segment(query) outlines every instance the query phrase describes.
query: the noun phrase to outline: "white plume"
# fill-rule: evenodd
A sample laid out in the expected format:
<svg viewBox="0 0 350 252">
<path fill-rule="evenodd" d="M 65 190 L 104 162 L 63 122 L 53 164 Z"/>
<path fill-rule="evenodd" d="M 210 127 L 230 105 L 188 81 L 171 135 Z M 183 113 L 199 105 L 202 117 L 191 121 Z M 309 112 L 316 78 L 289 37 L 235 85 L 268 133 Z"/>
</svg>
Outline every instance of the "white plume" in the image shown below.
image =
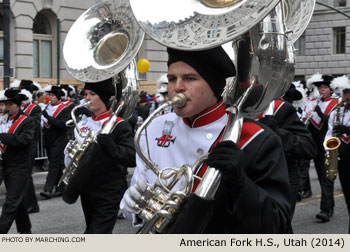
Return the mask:
<svg viewBox="0 0 350 252">
<path fill-rule="evenodd" d="M 39 93 L 40 91 L 40 93 L 45 91 L 43 90 L 42 86 L 38 83 L 33 81 L 33 85 L 37 87 L 39 89 L 35 91 L 35 92 Z"/>
<path fill-rule="evenodd" d="M 295 81 L 291 83 L 294 84 L 296 88 L 296 92 L 297 91 L 302 95 L 302 99 L 293 101 L 293 105 L 296 109 L 297 108 L 299 107 L 303 109 L 307 101 L 307 97 L 306 90 L 304 88 L 303 83 L 302 85 L 301 81 Z"/>
<path fill-rule="evenodd" d="M 315 73 L 317 74 L 313 74 L 306 82 L 306 85 L 309 91 L 310 91 L 309 96 L 310 99 L 315 98 L 319 96 L 319 92 L 317 87 L 314 85 L 312 85 L 313 83 L 323 81 L 322 75 L 319 73 Z"/>
<path fill-rule="evenodd" d="M 0 90 L 0 101 L 3 101 L 7 99 L 7 96 L 6 98 L 5 93 L 6 89 L 4 90 Z"/>
<path fill-rule="evenodd" d="M 350 82 L 349 78 L 345 75 L 342 76 L 334 78 L 330 84 L 330 87 L 334 90 L 332 91 L 339 93 L 337 94 L 342 95 L 343 90 L 346 89 L 350 89 Z"/>
<path fill-rule="evenodd" d="M 10 88 L 19 88 L 21 81 L 16 79 L 10 84 Z"/>
<path fill-rule="evenodd" d="M 47 92 L 51 91 L 52 87 L 52 85 L 48 84 L 47 86 L 42 89 L 44 90 L 42 91 Z"/>
<path fill-rule="evenodd" d="M 21 102 L 24 104 L 31 104 L 32 102 L 32 93 L 25 89 L 21 89 L 20 95 L 21 94 L 22 94 L 26 96 L 28 98 L 25 100 Z"/>
</svg>

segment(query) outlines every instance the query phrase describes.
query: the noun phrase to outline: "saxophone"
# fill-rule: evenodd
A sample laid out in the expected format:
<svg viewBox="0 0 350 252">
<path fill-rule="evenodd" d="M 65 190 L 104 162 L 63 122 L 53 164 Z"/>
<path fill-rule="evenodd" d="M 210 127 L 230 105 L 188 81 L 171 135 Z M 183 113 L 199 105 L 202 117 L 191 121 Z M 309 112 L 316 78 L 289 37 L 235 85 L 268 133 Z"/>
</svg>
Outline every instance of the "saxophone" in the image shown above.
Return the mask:
<svg viewBox="0 0 350 252">
<path fill-rule="evenodd" d="M 326 154 L 326 162 L 325 160 L 326 171 L 327 177 L 331 180 L 335 180 L 336 176 L 337 176 L 338 164 L 338 149 L 341 143 L 340 139 L 333 132 L 332 136 L 326 139 L 323 144 L 324 148 L 329 152 L 327 153 Z M 340 98 L 339 97 L 333 122 L 333 127 L 341 124 L 340 120 L 341 114 L 340 110 L 341 108 L 342 102 L 342 98 Z"/>
</svg>

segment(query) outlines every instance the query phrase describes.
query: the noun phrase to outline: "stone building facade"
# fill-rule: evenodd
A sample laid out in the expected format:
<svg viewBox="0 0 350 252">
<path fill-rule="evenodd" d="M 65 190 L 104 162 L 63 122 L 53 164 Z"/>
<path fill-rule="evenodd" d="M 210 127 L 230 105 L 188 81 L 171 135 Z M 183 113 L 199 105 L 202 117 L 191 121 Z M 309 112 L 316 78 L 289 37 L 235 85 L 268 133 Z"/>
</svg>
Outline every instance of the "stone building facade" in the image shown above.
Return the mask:
<svg viewBox="0 0 350 252">
<path fill-rule="evenodd" d="M 296 79 L 306 79 L 313 74 L 318 72 L 324 74 L 336 76 L 345 74 L 350 75 L 350 18 L 330 8 L 333 7 L 342 12 L 350 16 L 350 0 L 318 0 L 316 1 L 325 4 L 330 7 L 317 4 L 312 18 L 305 32 L 304 37 L 300 38 L 296 45 L 300 47 L 296 54 L 301 56 L 296 56 Z"/>
</svg>

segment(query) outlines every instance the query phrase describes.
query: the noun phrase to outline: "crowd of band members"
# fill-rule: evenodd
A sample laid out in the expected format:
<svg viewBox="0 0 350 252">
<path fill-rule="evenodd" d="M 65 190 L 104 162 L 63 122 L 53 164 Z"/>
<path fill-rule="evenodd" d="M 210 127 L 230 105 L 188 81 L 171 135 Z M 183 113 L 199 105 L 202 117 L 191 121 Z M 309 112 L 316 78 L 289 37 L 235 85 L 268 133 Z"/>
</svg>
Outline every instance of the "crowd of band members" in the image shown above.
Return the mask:
<svg viewBox="0 0 350 252">
<path fill-rule="evenodd" d="M 57 186 L 64 169 L 69 163 L 65 149 L 70 139 L 79 139 L 78 133 L 65 125 L 71 118 L 72 109 L 83 102 L 95 99 L 99 105 L 78 112 L 80 129 L 99 131 L 111 115 L 108 111 L 110 100 L 114 95 L 111 79 L 98 83 L 86 83 L 83 93 L 84 97 L 78 97 L 75 89 L 67 85 L 42 87 L 31 80 L 14 81 L 9 89 L 0 91 L 0 136 L 2 156 L 2 169 L 1 179 L 4 183 L 7 192 L 0 219 L 0 233 L 7 233 L 15 220 L 18 233 L 31 233 L 31 225 L 29 213 L 35 213 L 40 211 L 32 177 L 33 168 L 39 139 L 43 141 L 47 154 L 49 167 L 45 185 L 39 196 L 45 199 L 62 196 L 63 186 Z M 323 146 L 324 139 L 337 135 L 341 141 L 339 152 L 339 177 L 348 211 L 350 216 L 350 186 L 345 182 L 349 180 L 350 148 L 350 82 L 348 76 L 334 77 L 317 73 L 305 81 L 295 81 L 284 95 L 272 101 L 269 110 L 261 114 L 255 121 L 270 135 L 277 135 L 281 141 L 280 148 L 274 155 L 279 156 L 278 152 L 283 152 L 286 164 L 289 188 L 283 188 L 287 184 L 274 185 L 273 190 L 280 190 L 275 199 L 283 207 L 275 213 L 284 224 L 267 227 L 264 220 L 260 221 L 260 230 L 255 223 L 252 230 L 243 225 L 238 225 L 239 229 L 233 230 L 225 226 L 216 227 L 213 223 L 217 223 L 215 218 L 210 222 L 206 232 L 283 233 L 293 233 L 292 221 L 296 203 L 302 199 L 310 197 L 312 193 L 309 176 L 310 160 L 313 160 L 321 188 L 320 212 L 315 217 L 323 222 L 329 221 L 334 213 L 334 181 L 327 177 L 325 162 L 326 151 Z M 134 211 L 128 204 L 127 200 L 136 201 L 131 189 L 142 192 L 142 182 L 137 183 L 141 177 L 147 178 L 146 182 L 150 184 L 154 181 L 136 170 L 129 189 L 126 180 L 127 168 L 136 166 L 133 138 L 136 129 L 158 105 L 168 100 L 168 84 L 167 75 L 162 75 L 157 82 L 157 94 L 152 97 L 141 91 L 135 113 L 126 121 L 118 117 L 118 128 L 110 134 L 99 135 L 97 142 L 101 148 L 96 154 L 98 162 L 89 162 L 96 170 L 92 172 L 89 185 L 85 187 L 81 199 L 86 225 L 85 233 L 112 233 L 117 217 L 121 200 L 121 207 L 126 218 L 132 217 L 134 223 L 140 219 L 130 216 Z M 230 190 L 241 191 L 250 191 L 244 180 L 253 180 L 248 171 L 242 172 L 246 168 L 240 168 L 240 180 L 233 179 L 238 186 L 233 188 L 230 184 L 226 185 Z M 339 97 L 343 97 L 344 104 L 341 108 L 340 119 L 341 125 L 334 126 L 335 109 Z M 212 156 L 236 147 L 224 143 L 214 148 Z M 248 203 L 240 199 L 239 195 L 235 195 L 232 201 L 243 209 Z M 229 218 L 225 212 L 215 210 L 218 218 Z M 189 65 L 202 74 L 200 67 L 190 60 Z M 227 154 L 243 157 L 241 151 L 232 151 Z M 219 105 L 221 99 L 217 90 L 209 85 L 214 91 Z M 244 152 L 245 158 L 255 152 L 248 148 Z M 212 157 L 209 161 L 214 166 L 221 167 Z M 181 61 L 186 62 L 187 58 L 174 60 L 170 65 Z M 229 177 L 233 175 L 224 168 L 220 168 Z M 267 203 L 264 197 L 257 200 Z M 237 216 L 246 216 L 238 211 Z M 221 202 L 220 207 L 225 207 L 225 203 Z M 228 190 L 224 185 L 220 190 Z M 306 117 L 309 122 L 304 124 Z M 233 73 L 223 73 L 229 76 Z M 172 108 L 165 112 L 170 113 Z M 259 183 L 255 181 L 249 183 Z"/>
</svg>

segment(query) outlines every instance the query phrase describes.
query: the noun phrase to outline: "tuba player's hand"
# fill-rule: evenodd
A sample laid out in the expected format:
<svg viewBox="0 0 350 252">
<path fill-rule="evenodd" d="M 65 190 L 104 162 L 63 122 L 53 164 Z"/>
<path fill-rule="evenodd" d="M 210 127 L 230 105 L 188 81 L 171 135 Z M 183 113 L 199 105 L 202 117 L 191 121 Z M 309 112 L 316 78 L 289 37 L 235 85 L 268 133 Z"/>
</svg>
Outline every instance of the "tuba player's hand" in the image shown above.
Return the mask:
<svg viewBox="0 0 350 252">
<path fill-rule="evenodd" d="M 215 168 L 221 171 L 222 175 L 221 184 L 227 191 L 234 192 L 238 194 L 243 187 L 245 180 L 246 175 L 243 168 L 244 166 L 244 153 L 234 142 L 230 141 L 224 141 L 219 143 L 214 147 L 212 152 L 210 153 L 206 162 L 208 166 Z"/>
<path fill-rule="evenodd" d="M 99 134 L 97 137 L 97 142 L 102 148 L 102 149 L 106 150 L 107 154 L 111 156 L 113 156 L 116 149 L 116 144 L 113 139 L 111 134 Z"/>
<path fill-rule="evenodd" d="M 125 209 L 129 212 L 137 214 L 140 212 L 139 205 L 143 203 L 144 199 L 144 195 L 147 190 L 148 186 L 146 182 L 142 179 L 139 179 L 134 185 L 129 187 L 124 196 Z"/>
</svg>

